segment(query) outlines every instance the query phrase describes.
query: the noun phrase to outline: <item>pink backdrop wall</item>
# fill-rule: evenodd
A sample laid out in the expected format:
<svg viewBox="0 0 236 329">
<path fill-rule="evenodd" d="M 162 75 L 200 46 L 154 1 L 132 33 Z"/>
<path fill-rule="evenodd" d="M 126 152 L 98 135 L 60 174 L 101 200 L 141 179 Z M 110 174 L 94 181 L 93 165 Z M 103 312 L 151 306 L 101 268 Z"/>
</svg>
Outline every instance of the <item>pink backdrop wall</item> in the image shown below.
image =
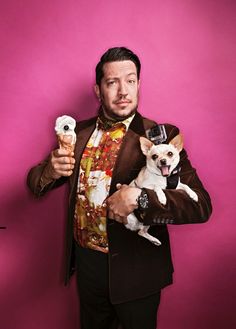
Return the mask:
<svg viewBox="0 0 236 329">
<path fill-rule="evenodd" d="M 81 119 L 93 115 L 98 105 L 93 93 L 94 69 L 100 55 L 110 46 L 125 45 L 137 52 L 143 64 L 140 112 L 160 122 L 169 122 L 178 125 L 185 136 L 186 146 L 192 161 L 212 197 L 214 211 L 210 221 L 204 225 L 172 226 L 170 230 L 175 269 L 174 284 L 164 290 L 159 313 L 159 329 L 231 329 L 236 328 L 235 305 L 236 292 L 235 281 L 236 272 L 235 257 L 236 242 L 235 235 L 235 207 L 233 184 L 235 180 L 235 91 L 233 87 L 235 80 L 235 56 L 233 44 L 235 40 L 235 1 L 172 0 L 120 1 L 96 0 L 62 0 L 32 1 L 2 0 L 0 4 L 1 28 L 0 72 L 1 165 L 1 209 L 0 226 L 7 226 L 6 230 L 0 229 L 0 318 L 1 328 L 8 329 L 78 329 L 78 304 L 74 279 L 66 289 L 62 284 L 63 248 L 65 232 L 65 186 L 41 199 L 35 201 L 28 192 L 25 184 L 26 174 L 30 167 L 44 158 L 55 143 L 53 127 L 55 118 L 59 115 L 67 113 Z"/>
</svg>

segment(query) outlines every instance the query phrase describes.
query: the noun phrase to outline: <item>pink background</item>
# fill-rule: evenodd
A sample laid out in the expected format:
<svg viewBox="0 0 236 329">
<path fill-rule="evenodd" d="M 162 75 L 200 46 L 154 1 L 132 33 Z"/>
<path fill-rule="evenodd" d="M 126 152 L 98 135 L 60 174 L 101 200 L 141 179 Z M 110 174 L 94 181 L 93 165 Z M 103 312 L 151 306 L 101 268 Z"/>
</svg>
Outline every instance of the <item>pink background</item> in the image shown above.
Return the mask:
<svg viewBox="0 0 236 329">
<path fill-rule="evenodd" d="M 63 254 L 66 209 L 65 202 L 66 186 L 39 200 L 34 200 L 27 190 L 25 180 L 29 168 L 43 159 L 55 144 L 54 121 L 59 114 L 70 114 L 81 120 L 95 114 L 98 105 L 93 92 L 94 68 L 100 56 L 108 47 L 124 45 L 131 48 L 139 55 L 143 65 L 141 77 L 142 85 L 139 111 L 143 114 L 160 122 L 170 122 L 180 127 L 185 137 L 185 146 L 201 178 L 212 197 L 214 211 L 210 221 L 203 225 L 170 226 L 171 239 L 175 269 L 174 284 L 164 290 L 159 313 L 159 329 L 231 329 L 236 328 L 235 304 L 236 292 L 235 282 L 236 270 L 235 207 L 233 183 L 235 183 L 235 88 L 235 55 L 234 51 L 236 2 L 228 0 L 164 0 L 129 1 L 87 0 L 23 0 L 2 0 L 0 4 L 1 68 L 0 80 L 1 106 L 1 209 L 0 226 L 7 226 L 6 230 L 0 230 L 0 328 L 9 329 L 78 329 L 78 302 L 76 292 L 75 280 L 66 288 L 62 285 Z"/>
</svg>

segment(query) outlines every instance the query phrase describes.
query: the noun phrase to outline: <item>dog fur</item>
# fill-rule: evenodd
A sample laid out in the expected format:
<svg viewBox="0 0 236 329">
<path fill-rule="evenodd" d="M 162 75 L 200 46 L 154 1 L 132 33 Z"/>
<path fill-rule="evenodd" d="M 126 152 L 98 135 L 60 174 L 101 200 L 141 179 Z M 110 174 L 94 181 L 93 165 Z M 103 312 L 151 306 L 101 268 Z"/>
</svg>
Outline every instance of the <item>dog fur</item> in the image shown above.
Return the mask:
<svg viewBox="0 0 236 329">
<path fill-rule="evenodd" d="M 179 162 L 180 158 L 179 154 L 183 147 L 183 138 L 181 134 L 179 134 L 171 140 L 169 144 L 164 144 L 154 145 L 151 141 L 144 137 L 140 137 L 141 150 L 146 157 L 146 166 L 142 168 L 137 178 L 130 183 L 130 186 L 151 189 L 155 191 L 160 203 L 165 206 L 167 202 L 166 196 L 163 190 L 167 188 L 167 177 L 171 175 L 172 171 L 175 169 Z M 157 246 L 161 245 L 161 241 L 147 233 L 150 226 L 143 225 L 132 212 L 127 218 L 128 223 L 125 227 L 133 231 L 138 230 L 139 235 L 147 239 Z M 198 195 L 188 186 L 180 182 L 179 179 L 176 189 L 184 190 L 189 196 L 192 199 L 196 202 L 198 201 Z"/>
</svg>

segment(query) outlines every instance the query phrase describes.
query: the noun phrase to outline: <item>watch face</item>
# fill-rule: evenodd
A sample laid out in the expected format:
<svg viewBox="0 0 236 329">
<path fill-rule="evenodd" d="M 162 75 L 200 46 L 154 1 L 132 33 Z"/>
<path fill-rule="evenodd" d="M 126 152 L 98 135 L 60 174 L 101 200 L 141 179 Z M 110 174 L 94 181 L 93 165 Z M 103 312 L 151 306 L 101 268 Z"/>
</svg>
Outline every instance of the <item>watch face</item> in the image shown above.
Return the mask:
<svg viewBox="0 0 236 329">
<path fill-rule="evenodd" d="M 142 209 L 146 209 L 148 208 L 148 204 L 149 202 L 147 193 L 143 190 L 142 191 L 140 195 L 138 200 L 139 206 Z"/>
</svg>

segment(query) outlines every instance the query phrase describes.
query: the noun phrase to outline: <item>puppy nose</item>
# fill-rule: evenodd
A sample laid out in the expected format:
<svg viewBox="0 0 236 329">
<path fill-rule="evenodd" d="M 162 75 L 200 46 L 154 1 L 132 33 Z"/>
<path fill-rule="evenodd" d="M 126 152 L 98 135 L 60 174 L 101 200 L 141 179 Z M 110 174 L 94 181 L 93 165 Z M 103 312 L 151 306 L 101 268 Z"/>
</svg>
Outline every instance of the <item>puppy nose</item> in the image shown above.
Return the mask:
<svg viewBox="0 0 236 329">
<path fill-rule="evenodd" d="M 160 161 L 161 165 L 166 165 L 166 159 L 161 159 Z"/>
</svg>

